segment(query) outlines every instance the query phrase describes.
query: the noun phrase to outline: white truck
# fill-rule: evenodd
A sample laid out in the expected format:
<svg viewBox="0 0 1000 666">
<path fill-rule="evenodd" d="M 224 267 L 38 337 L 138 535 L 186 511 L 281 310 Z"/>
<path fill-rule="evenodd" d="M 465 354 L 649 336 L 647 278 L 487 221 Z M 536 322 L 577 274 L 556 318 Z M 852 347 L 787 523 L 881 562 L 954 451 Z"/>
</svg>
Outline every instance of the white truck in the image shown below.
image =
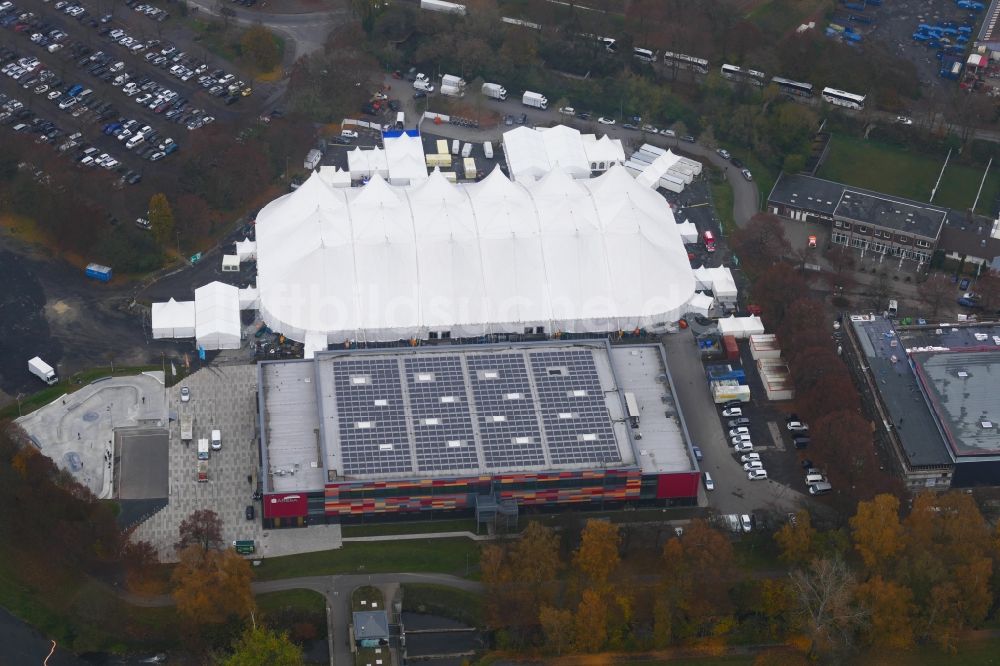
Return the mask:
<svg viewBox="0 0 1000 666">
<path fill-rule="evenodd" d="M 197 456 L 198 460 L 208 460 L 210 456 L 209 444 L 209 440 L 205 438 L 199 438 L 198 443 Z"/>
<path fill-rule="evenodd" d="M 548 101 L 546 97 L 540 93 L 529 91 L 525 91 L 523 94 L 522 101 L 523 105 L 545 110 L 547 107 Z"/>
<path fill-rule="evenodd" d="M 495 83 L 487 83 L 489 82 L 483 84 L 482 89 L 482 94 L 488 97 L 502 101 L 507 100 L 507 91 L 502 85 Z"/>
<path fill-rule="evenodd" d="M 434 85 L 430 83 L 427 80 L 419 78 L 413 82 L 413 87 L 417 90 L 425 92 L 430 93 L 434 91 Z"/>
<path fill-rule="evenodd" d="M 221 430 L 217 429 L 213 429 L 211 432 L 211 450 L 218 451 L 222 449 L 222 443 Z"/>
<path fill-rule="evenodd" d="M 463 87 L 442 83 L 440 90 L 441 95 L 453 97 L 464 97 L 465 91 Z"/>
<path fill-rule="evenodd" d="M 487 159 L 492 159 L 494 155 L 493 146 L 491 142 L 488 141 L 483 143 L 484 154 Z"/>
<path fill-rule="evenodd" d="M 182 414 L 180 418 L 180 436 L 182 441 L 190 441 L 193 437 L 193 414 Z"/>
<path fill-rule="evenodd" d="M 28 361 L 28 368 L 31 373 L 49 385 L 57 384 L 58 380 L 55 370 L 41 359 L 37 356 Z"/>
<path fill-rule="evenodd" d="M 465 80 L 458 76 L 448 74 L 442 75 L 441 85 L 444 86 L 448 85 L 453 86 L 460 88 L 465 88 L 467 84 Z"/>
</svg>

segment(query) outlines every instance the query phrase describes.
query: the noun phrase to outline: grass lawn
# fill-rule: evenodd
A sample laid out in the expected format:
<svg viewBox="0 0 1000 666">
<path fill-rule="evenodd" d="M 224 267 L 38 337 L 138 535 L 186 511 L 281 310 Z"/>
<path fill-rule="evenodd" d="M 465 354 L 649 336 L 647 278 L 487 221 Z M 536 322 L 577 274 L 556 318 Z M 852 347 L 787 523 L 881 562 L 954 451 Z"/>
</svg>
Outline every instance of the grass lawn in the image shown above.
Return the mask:
<svg viewBox="0 0 1000 666">
<path fill-rule="evenodd" d="M 408 612 L 432 614 L 453 619 L 472 626 L 480 626 L 482 622 L 482 597 L 478 594 L 444 586 L 429 584 L 403 584 L 403 610 Z"/>
<path fill-rule="evenodd" d="M 820 177 L 920 201 L 927 201 L 946 157 L 946 152 L 933 156 L 915 153 L 896 146 L 837 135 L 833 137 L 829 154 L 818 174 Z M 983 169 L 956 163 L 954 153 L 933 203 L 963 210 L 972 205 L 983 174 Z M 977 208 L 978 213 L 989 215 L 995 198 L 1000 194 L 1000 172 L 993 168 L 986 181 Z"/>
<path fill-rule="evenodd" d="M 372 586 L 365 585 L 355 589 L 352 593 L 352 612 L 357 612 L 373 610 L 386 610 L 384 596 L 380 590 Z"/>
<path fill-rule="evenodd" d="M 767 35 L 776 37 L 788 33 L 814 14 L 829 4 L 823 0 L 770 0 L 748 13 L 747 18 Z"/>
<path fill-rule="evenodd" d="M 350 537 L 384 536 L 391 535 L 437 533 L 466 531 L 476 533 L 476 524 L 474 519 L 456 519 L 454 520 L 401 522 L 397 523 L 377 523 L 357 525 L 342 525 L 342 537 Z"/>
<path fill-rule="evenodd" d="M 321 594 L 312 590 L 299 589 L 257 594 L 256 601 L 259 609 L 267 613 L 274 613 L 290 609 L 311 613 L 325 614 L 326 610 L 325 599 Z"/>
<path fill-rule="evenodd" d="M 936 666 L 940 664 L 948 664 L 948 666 L 994 666 L 1000 663 L 1000 637 L 981 639 L 966 639 L 961 641 L 957 654 L 946 654 L 931 646 L 920 646 L 906 653 L 872 654 L 864 655 L 858 662 L 859 666 Z"/>
<path fill-rule="evenodd" d="M 713 175 L 711 182 L 711 191 L 714 208 L 721 222 L 725 236 L 729 237 L 737 228 L 735 222 L 733 213 L 734 199 L 732 188 L 727 181 L 719 180 Z"/>
<path fill-rule="evenodd" d="M 470 539 L 455 538 L 451 539 L 421 539 L 384 542 L 365 542 L 345 544 L 341 549 L 264 559 L 255 572 L 259 580 L 270 580 L 302 576 L 354 573 L 411 572 L 432 572 L 462 575 L 477 565 L 479 556 L 479 545 Z"/>
<path fill-rule="evenodd" d="M 224 22 L 193 17 L 189 17 L 186 21 L 188 27 L 195 35 L 194 40 L 216 56 L 252 72 L 255 78 L 266 81 L 274 81 L 280 79 L 283 73 L 282 63 L 285 49 L 284 39 L 276 35 L 272 35 L 278 50 L 278 65 L 272 70 L 268 72 L 257 72 L 251 64 L 242 58 L 242 48 L 240 41 L 244 31 L 230 21 L 229 27 L 223 30 Z"/>
</svg>

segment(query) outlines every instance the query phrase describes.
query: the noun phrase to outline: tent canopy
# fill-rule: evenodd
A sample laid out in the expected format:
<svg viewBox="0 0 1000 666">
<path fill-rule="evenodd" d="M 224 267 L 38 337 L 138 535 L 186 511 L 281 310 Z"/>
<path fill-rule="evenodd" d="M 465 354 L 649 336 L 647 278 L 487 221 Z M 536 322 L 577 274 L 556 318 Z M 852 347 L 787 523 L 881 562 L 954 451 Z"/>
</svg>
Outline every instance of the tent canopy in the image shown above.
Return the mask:
<svg viewBox="0 0 1000 666">
<path fill-rule="evenodd" d="M 653 327 L 678 320 L 695 290 L 693 273 L 669 206 L 658 194 L 637 184 L 620 165 L 594 179 L 575 179 L 559 168 L 537 181 L 514 184 L 498 168 L 479 183 L 453 185 L 438 171 L 416 185 L 394 187 L 376 175 L 364 188 L 334 189 L 315 173 L 296 191 L 270 203 L 257 218 L 258 285 L 261 314 L 271 329 L 303 342 L 308 332 L 326 334 L 329 344 L 349 340 L 394 340 L 427 337 L 428 332 L 447 331 L 457 338 L 543 327 L 549 332 L 590 332 Z"/>
<path fill-rule="evenodd" d="M 190 301 L 179 302 L 171 298 L 167 303 L 153 303 L 151 309 L 153 339 L 178 338 L 189 338 L 195 336 L 196 319 L 195 314 L 195 301 Z"/>
<path fill-rule="evenodd" d="M 239 291 L 236 287 L 219 282 L 213 282 L 195 290 L 196 330 L 197 345 L 207 350 L 226 349 L 238 349 L 241 343 L 241 330 L 239 298 Z"/>
</svg>

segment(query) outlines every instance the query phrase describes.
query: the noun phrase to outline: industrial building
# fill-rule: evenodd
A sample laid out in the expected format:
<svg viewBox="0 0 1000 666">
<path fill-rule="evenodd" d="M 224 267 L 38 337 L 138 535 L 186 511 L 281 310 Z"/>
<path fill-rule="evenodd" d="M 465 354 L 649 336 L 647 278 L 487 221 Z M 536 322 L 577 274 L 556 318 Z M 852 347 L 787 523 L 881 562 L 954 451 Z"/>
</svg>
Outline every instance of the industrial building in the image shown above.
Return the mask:
<svg viewBox="0 0 1000 666">
<path fill-rule="evenodd" d="M 894 456 L 896 465 L 911 490 L 1000 485 L 1000 402 L 996 398 L 998 374 L 1000 370 L 1000 325 L 968 323 L 897 327 L 891 319 L 871 315 L 851 316 L 847 332 L 847 356 L 877 414 L 875 435 Z"/>
<path fill-rule="evenodd" d="M 479 513 L 485 508 L 580 507 L 695 505 L 701 477 L 661 344 L 610 345 L 606 340 L 471 345 L 449 345 L 321 352 L 308 360 L 262 362 L 257 368 L 264 526 L 275 527 Z"/>
</svg>

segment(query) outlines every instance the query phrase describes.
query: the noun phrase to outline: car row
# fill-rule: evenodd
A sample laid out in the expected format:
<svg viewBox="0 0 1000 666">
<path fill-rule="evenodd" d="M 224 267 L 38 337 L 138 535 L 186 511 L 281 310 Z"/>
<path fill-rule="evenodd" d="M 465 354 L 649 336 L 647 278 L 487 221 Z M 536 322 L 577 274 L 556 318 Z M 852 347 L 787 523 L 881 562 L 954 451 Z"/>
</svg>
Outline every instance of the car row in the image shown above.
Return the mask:
<svg viewBox="0 0 1000 666">
<path fill-rule="evenodd" d="M 162 9 L 150 4 L 141 3 L 141 4 L 134 0 L 130 3 L 125 3 L 135 11 L 150 18 L 159 22 L 163 22 L 169 18 L 169 13 Z"/>
<path fill-rule="evenodd" d="M 754 451 L 754 447 L 750 430 L 750 418 L 743 416 L 742 403 L 736 399 L 722 403 L 722 415 L 727 419 L 728 435 L 735 454 L 741 455 L 740 460 L 747 475 L 748 480 L 763 480 L 768 478 L 768 474 L 759 453 Z"/>
</svg>

